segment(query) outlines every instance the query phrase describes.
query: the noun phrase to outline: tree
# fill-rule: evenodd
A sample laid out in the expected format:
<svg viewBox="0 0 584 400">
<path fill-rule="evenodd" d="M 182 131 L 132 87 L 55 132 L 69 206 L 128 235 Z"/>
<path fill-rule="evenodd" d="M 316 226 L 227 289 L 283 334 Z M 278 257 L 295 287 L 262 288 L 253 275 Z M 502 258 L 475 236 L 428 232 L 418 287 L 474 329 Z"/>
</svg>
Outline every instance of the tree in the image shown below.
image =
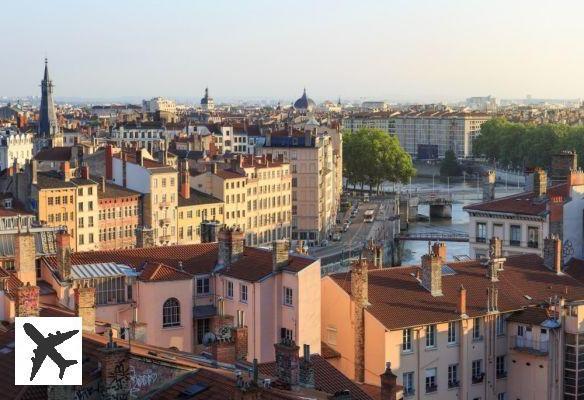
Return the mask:
<svg viewBox="0 0 584 400">
<path fill-rule="evenodd" d="M 442 177 L 455 176 L 462 176 L 462 169 L 458 162 L 454 150 L 448 150 L 445 152 L 445 156 L 440 165 L 440 174 Z"/>
<path fill-rule="evenodd" d="M 362 190 L 366 184 L 371 189 L 375 188 L 378 192 L 383 181 L 397 182 L 406 182 L 416 173 L 411 158 L 401 147 L 397 138 L 381 130 L 364 128 L 354 133 L 345 133 L 343 137 L 343 147 L 344 169 L 345 176 L 349 184 L 360 185 Z"/>
</svg>

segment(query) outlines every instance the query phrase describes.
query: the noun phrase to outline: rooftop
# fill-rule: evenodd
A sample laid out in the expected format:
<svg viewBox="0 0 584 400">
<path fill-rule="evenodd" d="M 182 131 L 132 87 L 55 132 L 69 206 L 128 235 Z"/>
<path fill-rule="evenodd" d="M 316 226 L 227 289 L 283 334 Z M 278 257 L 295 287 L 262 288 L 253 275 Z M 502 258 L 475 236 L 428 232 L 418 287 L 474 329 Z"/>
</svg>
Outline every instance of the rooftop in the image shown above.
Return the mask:
<svg viewBox="0 0 584 400">
<path fill-rule="evenodd" d="M 198 205 L 223 203 L 223 201 L 213 196 L 199 191 L 191 188 L 190 191 L 190 197 L 187 199 L 179 195 L 178 200 L 178 207 L 182 207 Z"/>
</svg>

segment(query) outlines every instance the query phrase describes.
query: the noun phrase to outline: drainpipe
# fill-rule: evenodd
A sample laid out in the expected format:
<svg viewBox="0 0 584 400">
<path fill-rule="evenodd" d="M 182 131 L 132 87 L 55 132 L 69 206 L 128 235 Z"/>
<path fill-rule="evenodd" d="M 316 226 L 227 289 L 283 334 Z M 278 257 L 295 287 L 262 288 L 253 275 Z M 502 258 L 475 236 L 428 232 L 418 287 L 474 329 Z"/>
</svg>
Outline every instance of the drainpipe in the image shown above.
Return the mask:
<svg viewBox="0 0 584 400">
<path fill-rule="evenodd" d="M 415 333 L 417 346 L 416 353 L 416 362 L 417 364 L 416 369 L 418 377 L 417 376 L 418 386 L 416 391 L 415 389 L 416 396 L 416 400 L 420 400 L 420 393 L 422 390 L 422 384 L 423 382 L 421 377 L 422 373 L 420 371 L 421 346 L 420 337 L 420 332 L 422 328 L 418 327 L 419 328 L 415 328 Z"/>
</svg>

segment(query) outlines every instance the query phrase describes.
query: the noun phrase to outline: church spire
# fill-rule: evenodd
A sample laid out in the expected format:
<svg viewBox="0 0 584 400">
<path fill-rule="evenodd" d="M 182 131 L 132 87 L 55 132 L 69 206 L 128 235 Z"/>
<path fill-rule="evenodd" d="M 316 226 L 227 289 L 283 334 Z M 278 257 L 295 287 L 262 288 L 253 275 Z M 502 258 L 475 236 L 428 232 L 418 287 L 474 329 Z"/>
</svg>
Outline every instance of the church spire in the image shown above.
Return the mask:
<svg viewBox="0 0 584 400">
<path fill-rule="evenodd" d="M 45 57 L 45 63 L 43 80 L 41 82 L 41 102 L 39 112 L 38 139 L 41 139 L 37 147 L 57 146 L 61 145 L 59 139 L 61 136 L 58 125 L 54 103 L 53 96 L 53 85 L 51 80 L 50 80 L 48 68 L 48 61 Z"/>
</svg>

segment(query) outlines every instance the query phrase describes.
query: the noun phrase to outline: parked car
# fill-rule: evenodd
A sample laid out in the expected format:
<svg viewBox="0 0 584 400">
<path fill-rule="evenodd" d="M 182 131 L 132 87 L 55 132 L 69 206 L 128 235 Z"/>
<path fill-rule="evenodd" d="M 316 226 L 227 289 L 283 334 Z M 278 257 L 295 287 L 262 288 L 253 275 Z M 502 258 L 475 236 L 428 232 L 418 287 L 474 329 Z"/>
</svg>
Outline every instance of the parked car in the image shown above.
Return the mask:
<svg viewBox="0 0 584 400">
<path fill-rule="evenodd" d="M 324 247 L 328 246 L 329 243 L 328 240 L 325 239 L 321 241 L 320 244 L 323 248 Z"/>
<path fill-rule="evenodd" d="M 332 237 L 332 240 L 335 241 L 340 241 L 341 239 L 341 233 L 339 232 L 335 232 Z"/>
</svg>

